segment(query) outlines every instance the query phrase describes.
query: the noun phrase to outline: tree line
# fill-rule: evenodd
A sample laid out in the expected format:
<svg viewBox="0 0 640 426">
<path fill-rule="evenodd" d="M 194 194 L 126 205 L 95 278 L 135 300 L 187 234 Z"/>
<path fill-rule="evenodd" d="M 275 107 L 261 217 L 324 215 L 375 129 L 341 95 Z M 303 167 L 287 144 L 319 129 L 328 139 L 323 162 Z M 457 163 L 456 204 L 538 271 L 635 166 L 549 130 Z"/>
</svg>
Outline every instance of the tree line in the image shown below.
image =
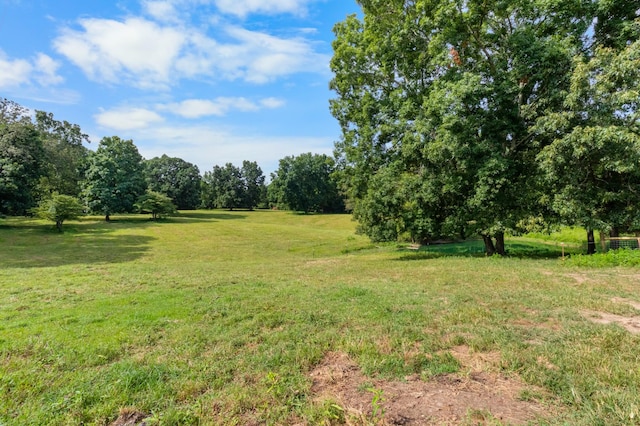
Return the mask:
<svg viewBox="0 0 640 426">
<path fill-rule="evenodd" d="M 83 145 L 90 140 L 77 124 L 56 120 L 50 112 L 38 111 L 32 116 L 30 111 L 13 101 L 0 99 L 0 215 L 23 215 L 35 213 L 55 221 L 60 229 L 62 223 L 56 216 L 75 217 L 84 212 L 104 215 L 107 221 L 115 213 L 146 212 L 155 217 L 173 214 L 178 210 L 205 208 L 243 209 L 268 208 L 290 209 L 308 212 L 343 212 L 344 205 L 333 176 L 335 163 L 329 156 L 309 153 L 280 159 L 279 169 L 271 175 L 271 183 L 266 185 L 264 173 L 256 162 L 244 161 L 240 167 L 227 163 L 201 175 L 197 166 L 182 159 L 165 155 L 147 160 L 142 157 L 133 141 L 114 136 L 102 138 L 94 152 Z"/>
<path fill-rule="evenodd" d="M 331 101 L 331 111 L 342 127 L 342 135 L 336 146 L 340 187 L 348 196 L 361 231 L 375 240 L 411 239 L 422 242 L 443 238 L 483 237 L 487 254 L 505 253 L 504 232 L 517 233 L 537 228 L 547 229 L 561 224 L 586 227 L 590 253 L 595 252 L 594 229 L 615 236 L 622 232 L 640 232 L 640 24 L 638 3 L 625 0 L 570 0 L 454 1 L 359 0 L 363 17 L 351 16 L 335 26 L 334 54 L 330 65 L 334 74 L 331 86 L 338 96 Z"/>
</svg>

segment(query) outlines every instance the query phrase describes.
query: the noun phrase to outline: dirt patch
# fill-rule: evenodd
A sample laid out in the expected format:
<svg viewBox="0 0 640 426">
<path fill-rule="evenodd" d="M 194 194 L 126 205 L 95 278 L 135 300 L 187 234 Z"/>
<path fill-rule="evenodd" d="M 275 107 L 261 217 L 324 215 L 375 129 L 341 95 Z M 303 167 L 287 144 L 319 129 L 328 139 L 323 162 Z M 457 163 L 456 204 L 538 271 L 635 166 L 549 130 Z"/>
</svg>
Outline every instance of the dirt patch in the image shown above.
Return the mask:
<svg viewBox="0 0 640 426">
<path fill-rule="evenodd" d="M 108 426 L 146 426 L 145 420 L 149 417 L 145 414 L 131 409 L 125 409 L 121 410 L 118 418 Z"/>
<path fill-rule="evenodd" d="M 628 331 L 633 334 L 640 334 L 640 316 L 636 316 L 628 317 L 604 312 L 590 311 L 582 311 L 582 315 L 592 322 L 599 324 L 615 324 L 619 325 Z M 629 299 L 621 298 L 614 298 L 610 300 L 615 303 L 620 303 L 629 305 L 635 309 L 640 311 L 640 302 Z"/>
<path fill-rule="evenodd" d="M 582 314 L 589 320 L 598 324 L 616 324 L 621 326 L 631 333 L 636 334 L 640 334 L 640 316 L 628 317 L 603 312 L 583 311 Z"/>
<path fill-rule="evenodd" d="M 451 374 L 439 376 L 429 381 L 423 381 L 418 376 L 407 377 L 405 381 L 385 381 L 365 377 L 355 362 L 344 353 L 329 353 L 311 374 L 313 381 L 312 392 L 316 401 L 333 401 L 345 410 L 347 417 L 359 423 L 371 423 L 391 425 L 442 425 L 481 424 L 498 420 L 507 424 L 523 424 L 549 413 L 542 405 L 534 401 L 523 401 L 518 398 L 527 387 L 517 378 L 507 377 L 489 370 L 497 370 L 496 364 L 500 358 L 498 353 L 479 354 L 471 352 L 467 346 L 458 346 L 451 351 L 463 365 L 464 374 Z"/>
<path fill-rule="evenodd" d="M 629 305 L 635 309 L 640 311 L 640 302 L 635 301 L 630 299 L 620 298 L 617 297 L 612 299 L 612 302 L 616 303 L 620 303 Z"/>
</svg>

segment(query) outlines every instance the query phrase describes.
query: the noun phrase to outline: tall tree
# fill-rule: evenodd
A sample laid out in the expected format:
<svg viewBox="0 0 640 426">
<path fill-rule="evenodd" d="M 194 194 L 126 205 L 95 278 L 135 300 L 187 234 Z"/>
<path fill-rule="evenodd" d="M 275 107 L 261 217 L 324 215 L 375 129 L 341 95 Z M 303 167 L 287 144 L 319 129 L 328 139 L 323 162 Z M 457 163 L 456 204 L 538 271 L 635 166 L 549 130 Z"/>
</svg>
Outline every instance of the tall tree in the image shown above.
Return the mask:
<svg viewBox="0 0 640 426">
<path fill-rule="evenodd" d="M 84 174 L 89 151 L 82 142 L 89 142 L 88 135 L 84 134 L 79 126 L 65 121 L 59 121 L 55 119 L 52 113 L 41 111 L 36 111 L 35 120 L 36 129 L 40 132 L 46 159 L 44 174 L 39 185 L 41 191 L 48 194 L 55 193 L 77 197 L 81 191 L 81 183 L 84 179 Z"/>
<path fill-rule="evenodd" d="M 272 174 L 272 181 L 269 187 L 270 199 L 274 204 L 287 207 L 293 210 L 308 212 L 314 211 L 321 212 L 344 212 L 344 204 L 332 175 L 335 169 L 335 164 L 333 159 L 325 155 L 306 153 L 298 156 L 289 156 L 280 160 L 278 170 Z"/>
<path fill-rule="evenodd" d="M 106 220 L 110 221 L 110 215 L 114 213 L 134 212 L 134 205 L 138 197 L 145 193 L 146 187 L 143 159 L 132 140 L 123 140 L 116 136 L 103 138 L 96 151 L 89 156 L 84 192 L 87 204 L 92 211 L 104 214 Z"/>
<path fill-rule="evenodd" d="M 362 0 L 364 20 L 352 16 L 335 27 L 334 55 L 331 64 L 335 76 L 330 86 L 339 95 L 330 105 L 342 128 L 342 138 L 336 145 L 342 185 L 354 203 L 354 213 L 364 231 L 373 238 L 393 239 L 405 234 L 419 241 L 450 235 L 482 235 L 488 253 L 504 253 L 504 231 L 516 228 L 521 220 L 538 212 L 537 200 L 541 192 L 535 160 L 540 146 L 527 130 L 541 114 L 562 104 L 562 92 L 568 88 L 573 55 L 581 48 L 581 37 L 591 22 L 588 10 L 580 0 L 457 1 L 445 0 L 408 2 L 404 1 Z M 395 202 L 380 204 L 386 194 L 379 189 L 396 185 Z"/>
<path fill-rule="evenodd" d="M 540 119 L 534 129 L 541 137 L 552 137 L 552 143 L 543 149 L 539 157 L 540 164 L 552 189 L 545 199 L 566 223 L 586 227 L 590 253 L 595 252 L 594 229 L 612 233 L 614 237 L 621 231 L 636 231 L 640 230 L 640 174 L 640 78 L 640 22 L 635 23 L 635 41 L 621 45 L 612 42 L 614 37 L 606 37 L 602 34 L 595 38 L 599 41 L 590 58 L 576 57 L 571 86 L 562 111 L 548 114 Z M 629 26 L 624 26 L 626 37 L 633 35 Z"/>
<path fill-rule="evenodd" d="M 43 172 L 44 153 L 39 133 L 30 122 L 20 120 L 7 123 L 0 123 L 0 213 L 15 215 L 22 215 L 35 205 L 37 184 Z"/>
<path fill-rule="evenodd" d="M 242 202 L 243 206 L 251 210 L 258 206 L 262 198 L 265 179 L 262 169 L 258 166 L 257 162 L 253 162 L 244 160 L 240 172 L 244 187 L 244 194 Z"/>
<path fill-rule="evenodd" d="M 205 174 L 205 180 L 210 186 L 210 191 L 212 198 L 212 203 L 213 207 L 223 208 L 231 210 L 242 206 L 244 195 L 244 185 L 240 169 L 231 163 L 227 163 L 224 167 L 216 165 L 211 172 Z"/>
<path fill-rule="evenodd" d="M 178 209 L 192 210 L 198 207 L 200 203 L 200 196 L 201 178 L 199 170 L 197 166 L 179 158 L 174 158 L 163 155 L 164 156 L 154 158 L 145 162 L 145 176 L 149 189 L 166 195 L 171 198 Z"/>
</svg>

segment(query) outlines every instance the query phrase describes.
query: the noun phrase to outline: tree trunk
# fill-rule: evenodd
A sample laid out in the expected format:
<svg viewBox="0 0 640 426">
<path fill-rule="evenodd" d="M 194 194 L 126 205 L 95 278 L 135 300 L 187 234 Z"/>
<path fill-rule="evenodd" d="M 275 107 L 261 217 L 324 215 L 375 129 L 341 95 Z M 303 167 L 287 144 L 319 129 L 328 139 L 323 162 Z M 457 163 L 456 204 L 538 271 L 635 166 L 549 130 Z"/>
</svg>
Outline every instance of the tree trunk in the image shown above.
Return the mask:
<svg viewBox="0 0 640 426">
<path fill-rule="evenodd" d="M 485 247 L 485 252 L 487 256 L 492 256 L 496 253 L 496 249 L 493 242 L 491 237 L 487 235 L 482 235 Z"/>
<path fill-rule="evenodd" d="M 497 232 L 495 236 L 496 242 L 495 247 L 496 253 L 497 253 L 502 256 L 506 256 L 506 252 L 504 240 L 504 233 L 502 232 Z"/>
<path fill-rule="evenodd" d="M 616 240 L 611 239 L 613 240 L 610 240 L 610 249 L 615 250 L 619 249 L 620 247 L 620 241 L 616 239 Z M 619 230 L 617 227 L 613 227 L 610 232 L 610 236 L 611 238 L 615 238 L 619 237 Z"/>
<path fill-rule="evenodd" d="M 595 254 L 596 250 L 596 246 L 595 242 L 594 231 L 593 229 L 588 229 L 587 232 L 587 239 L 588 243 L 587 250 L 587 254 L 590 255 Z"/>
<path fill-rule="evenodd" d="M 604 231 L 601 230 L 599 231 L 600 237 L 601 253 L 605 253 L 606 251 L 606 236 Z"/>
</svg>

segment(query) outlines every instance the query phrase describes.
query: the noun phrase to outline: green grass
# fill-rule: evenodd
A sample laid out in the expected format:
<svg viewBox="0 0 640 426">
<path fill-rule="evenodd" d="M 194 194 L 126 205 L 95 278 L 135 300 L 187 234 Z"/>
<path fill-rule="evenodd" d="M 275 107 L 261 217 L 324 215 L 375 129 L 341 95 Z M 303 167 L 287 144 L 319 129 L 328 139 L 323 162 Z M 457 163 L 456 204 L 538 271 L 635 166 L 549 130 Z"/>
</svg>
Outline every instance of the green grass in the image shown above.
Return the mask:
<svg viewBox="0 0 640 426">
<path fill-rule="evenodd" d="M 306 421 L 316 425 L 345 417 L 331 402 L 318 407 L 311 400 L 309 371 L 330 351 L 347 352 L 370 377 L 397 379 L 416 373 L 425 379 L 461 369 L 449 349 L 464 343 L 476 351 L 499 351 L 503 372 L 521 376 L 527 383 L 545 388 L 551 396 L 535 396 L 565 407 L 549 424 L 615 425 L 640 424 L 640 339 L 618 327 L 592 324 L 580 314 L 584 309 L 630 315 L 638 312 L 610 301 L 614 296 L 639 300 L 638 269 L 623 266 L 592 269 L 560 260 L 556 244 L 524 238 L 507 240 L 510 258 L 485 258 L 477 249 L 479 242 L 426 247 L 417 252 L 396 244 L 375 245 L 354 233 L 355 225 L 348 216 L 302 215 L 270 211 L 243 212 L 196 211 L 156 223 L 144 216 L 116 216 L 111 224 L 94 217 L 65 223 L 65 233 L 57 233 L 52 224 L 30 219 L 0 219 L 0 423 L 4 425 L 108 425 L 123 407 L 149 413 L 154 424 L 287 424 Z M 537 360 L 544 359 L 558 368 L 549 368 Z"/>
</svg>

